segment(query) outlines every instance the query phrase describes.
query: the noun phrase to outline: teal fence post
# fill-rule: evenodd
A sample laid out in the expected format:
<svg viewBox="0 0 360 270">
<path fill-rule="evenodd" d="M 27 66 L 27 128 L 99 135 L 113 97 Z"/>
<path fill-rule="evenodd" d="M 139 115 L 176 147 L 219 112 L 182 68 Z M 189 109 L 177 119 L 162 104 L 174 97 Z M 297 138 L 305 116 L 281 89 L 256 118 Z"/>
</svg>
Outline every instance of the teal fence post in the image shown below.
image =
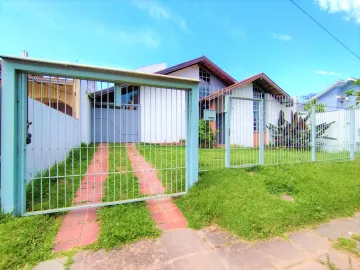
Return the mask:
<svg viewBox="0 0 360 270">
<path fill-rule="evenodd" d="M 264 111 L 264 100 L 261 100 L 259 105 L 259 162 L 262 166 L 264 163 Z"/>
<path fill-rule="evenodd" d="M 1 106 L 2 114 L 1 128 L 2 132 L 1 149 L 2 160 L 1 161 L 1 177 L 2 181 L 1 186 L 1 202 L 2 212 L 17 215 L 21 212 L 19 200 L 18 169 L 18 158 L 17 154 L 18 144 L 17 146 L 18 140 L 17 132 L 18 127 L 17 110 L 17 76 L 12 65 L 5 60 L 2 60 L 2 93 Z"/>
<path fill-rule="evenodd" d="M 313 162 L 316 161 L 316 106 L 317 105 L 313 104 L 311 110 L 311 137 L 312 155 L 312 160 Z"/>
<path fill-rule="evenodd" d="M 190 147 L 191 165 L 191 186 L 197 182 L 198 181 L 199 165 L 198 163 L 199 161 L 198 157 L 199 153 L 199 97 L 199 89 L 197 84 L 196 86 L 192 88 L 190 97 L 191 101 L 190 114 L 190 135 L 191 143 Z"/>
<path fill-rule="evenodd" d="M 17 166 L 18 170 L 18 176 L 17 181 L 19 185 L 18 193 L 19 209 L 19 214 L 23 215 L 26 210 L 26 181 L 25 177 L 26 173 L 26 148 L 27 126 L 27 119 L 28 97 L 28 78 L 27 74 L 22 73 L 17 75 L 18 81 L 17 90 L 19 99 L 18 106 L 18 138 L 17 142 L 19 151 L 18 152 Z"/>
<path fill-rule="evenodd" d="M 350 109 L 349 114 L 350 112 L 350 160 L 355 160 L 355 111 L 354 109 Z"/>
<path fill-rule="evenodd" d="M 228 168 L 230 167 L 230 109 L 231 111 L 230 97 L 231 96 L 227 95 L 225 97 L 225 133 L 224 131 L 225 139 L 225 167 Z"/>
</svg>

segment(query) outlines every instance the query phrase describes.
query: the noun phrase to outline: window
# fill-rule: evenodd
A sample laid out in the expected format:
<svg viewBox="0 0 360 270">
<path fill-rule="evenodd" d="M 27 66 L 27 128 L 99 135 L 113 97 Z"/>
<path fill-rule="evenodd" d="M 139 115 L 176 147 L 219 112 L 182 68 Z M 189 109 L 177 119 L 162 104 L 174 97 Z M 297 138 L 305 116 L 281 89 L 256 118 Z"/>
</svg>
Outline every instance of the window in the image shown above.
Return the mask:
<svg viewBox="0 0 360 270">
<path fill-rule="evenodd" d="M 260 120 L 259 116 L 260 110 L 260 102 L 256 101 L 254 101 L 253 104 L 253 118 L 254 116 L 253 126 L 254 132 L 259 132 L 259 124 Z M 253 97 L 256 98 L 263 99 L 263 101 L 265 97 L 265 93 L 262 90 L 255 86 L 253 88 Z M 264 122 L 263 120 L 264 127 L 265 129 L 265 102 L 263 102 L 263 117 L 262 115 Z"/>
<path fill-rule="evenodd" d="M 199 71 L 200 84 L 199 91 L 199 97 L 202 98 L 203 98 L 207 96 L 210 94 L 210 73 L 206 71 L 206 70 L 201 67 L 200 66 Z"/>
</svg>

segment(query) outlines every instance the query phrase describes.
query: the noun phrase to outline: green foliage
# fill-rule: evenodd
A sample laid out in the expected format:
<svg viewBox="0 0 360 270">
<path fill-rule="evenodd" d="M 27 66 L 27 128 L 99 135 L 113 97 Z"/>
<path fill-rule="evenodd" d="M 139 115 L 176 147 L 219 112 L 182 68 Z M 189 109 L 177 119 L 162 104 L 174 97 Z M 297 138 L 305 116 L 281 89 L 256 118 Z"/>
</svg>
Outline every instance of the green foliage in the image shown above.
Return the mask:
<svg viewBox="0 0 360 270">
<path fill-rule="evenodd" d="M 330 163 L 308 163 L 278 166 L 265 166 L 255 173 L 250 173 L 243 169 L 224 169 L 205 172 L 201 175 L 197 184 L 191 188 L 187 194 L 177 199 L 176 202 L 189 222 L 189 226 L 196 229 L 215 224 L 247 240 L 264 239 L 276 236 L 280 236 L 287 232 L 310 227 L 338 217 L 351 216 L 360 208 L 360 194 L 358 190 L 360 183 L 360 163 L 340 162 Z M 280 199 L 278 195 L 284 192 L 289 193 L 294 197 L 295 202 L 290 204 Z"/>
<path fill-rule="evenodd" d="M 310 126 L 307 122 L 311 116 L 309 112 L 304 118 L 296 113 L 294 114 L 291 110 L 290 122 L 285 119 L 285 115 L 282 110 L 279 112 L 278 125 L 276 126 L 270 123 L 269 123 L 267 127 L 269 129 L 270 135 L 273 139 L 273 143 L 275 147 L 279 147 L 296 148 L 306 149 L 310 147 L 310 144 L 312 135 L 312 131 Z M 325 135 L 326 130 L 336 121 L 333 121 L 329 123 L 323 123 L 316 126 L 316 139 L 325 139 L 336 140 L 336 139 Z"/>
<path fill-rule="evenodd" d="M 345 95 L 348 96 L 355 96 L 356 98 L 355 108 L 356 106 L 357 108 L 360 104 L 360 91 L 350 90 L 349 90 L 345 92 Z M 353 85 L 358 86 L 360 86 L 360 79 L 357 79 L 354 83 L 353 81 Z"/>
<path fill-rule="evenodd" d="M 216 137 L 216 133 L 214 133 L 211 129 L 210 125 L 210 121 L 206 121 L 202 119 L 200 120 L 199 121 L 199 139 L 200 147 L 207 148 L 211 148 L 215 145 L 214 144 Z"/>
<path fill-rule="evenodd" d="M 116 248 L 135 241 L 142 238 L 150 238 L 159 236 L 160 232 L 156 227 L 155 223 L 151 216 L 149 211 L 146 207 L 144 202 L 140 202 L 138 203 L 134 203 L 114 206 L 108 207 L 104 207 L 98 210 L 98 217 L 101 225 L 101 229 L 98 241 L 93 247 L 97 249 L 103 248 L 108 250 L 112 248 Z"/>
<path fill-rule="evenodd" d="M 97 146 L 93 144 L 88 144 L 82 143 L 80 147 L 76 147 L 70 150 L 66 158 L 62 162 L 54 163 L 50 169 L 38 172 L 35 178 L 27 185 L 26 194 L 26 207 L 27 211 L 45 210 L 62 207 L 68 207 L 72 205 L 72 201 L 76 193 L 77 189 L 86 173 L 88 165 L 91 162 L 93 155 L 97 148 Z"/>
<path fill-rule="evenodd" d="M 54 241 L 57 232 L 62 220 L 61 215 L 41 215 L 29 217 L 13 217 L 9 215 L 0 214 L 0 269 L 30 269 L 42 261 L 50 259 L 54 257 L 52 249 L 53 249 Z"/>
<path fill-rule="evenodd" d="M 325 105 L 323 104 L 317 104 L 317 100 L 315 99 L 312 100 L 307 102 L 304 106 L 304 110 L 310 112 L 312 110 L 312 106 L 314 105 L 316 106 L 315 109 L 316 112 L 325 112 Z"/>
<path fill-rule="evenodd" d="M 359 250 L 357 248 L 357 243 L 353 240 L 340 237 L 341 238 L 338 238 L 337 242 L 336 242 L 333 244 L 334 248 L 347 251 L 352 253 L 358 256 L 360 256 Z"/>
</svg>

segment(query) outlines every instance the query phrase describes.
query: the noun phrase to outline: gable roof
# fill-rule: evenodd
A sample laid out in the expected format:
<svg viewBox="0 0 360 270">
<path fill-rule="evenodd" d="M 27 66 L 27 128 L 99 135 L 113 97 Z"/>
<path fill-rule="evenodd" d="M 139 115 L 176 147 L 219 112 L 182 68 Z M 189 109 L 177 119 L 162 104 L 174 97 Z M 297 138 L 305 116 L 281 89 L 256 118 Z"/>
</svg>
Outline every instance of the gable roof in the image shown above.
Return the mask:
<svg viewBox="0 0 360 270">
<path fill-rule="evenodd" d="M 327 88 L 318 94 L 312 97 L 310 100 L 313 100 L 318 98 L 326 94 L 334 88 L 338 87 L 342 87 L 348 83 L 351 82 L 356 81 L 356 79 L 351 77 L 349 77 L 345 80 L 338 80 Z"/>
<path fill-rule="evenodd" d="M 220 90 L 220 91 L 214 93 L 202 99 L 205 100 L 211 100 L 226 93 L 229 93 L 234 90 L 240 87 L 250 83 L 255 83 L 267 92 L 273 95 L 278 95 L 286 97 L 292 100 L 292 99 L 288 93 L 287 93 L 274 82 L 265 74 L 264 73 L 260 73 L 243 80 L 236 83 Z"/>
<path fill-rule="evenodd" d="M 227 86 L 231 85 L 237 82 L 236 81 L 236 80 L 218 66 L 210 60 L 205 56 L 201 56 L 201 57 L 185 62 L 179 64 L 159 71 L 154 74 L 161 74 L 166 75 L 174 72 L 194 65 L 199 64 L 203 66 L 209 71 L 211 72 L 224 82 Z"/>
</svg>

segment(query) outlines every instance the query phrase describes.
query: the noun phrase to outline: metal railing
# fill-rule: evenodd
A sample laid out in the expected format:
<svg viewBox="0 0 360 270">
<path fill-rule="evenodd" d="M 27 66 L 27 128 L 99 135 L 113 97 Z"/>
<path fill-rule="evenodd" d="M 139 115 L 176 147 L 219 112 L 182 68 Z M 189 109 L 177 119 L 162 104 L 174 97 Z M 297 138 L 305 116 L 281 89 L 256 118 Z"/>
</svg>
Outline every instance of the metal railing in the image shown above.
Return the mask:
<svg viewBox="0 0 360 270">
<path fill-rule="evenodd" d="M 8 158 L 1 164 L 2 178 L 8 179 L 3 185 L 1 198 L 3 211 L 24 215 L 47 213 L 141 201 L 169 196 L 177 196 L 185 194 L 190 186 L 196 182 L 198 176 L 197 165 L 198 81 L 187 79 L 94 67 L 19 58 L 3 57 L 3 87 L 6 91 L 3 97 L 2 110 L 7 112 L 2 124 L 7 130 L 2 139 L 2 151 Z"/>
</svg>

